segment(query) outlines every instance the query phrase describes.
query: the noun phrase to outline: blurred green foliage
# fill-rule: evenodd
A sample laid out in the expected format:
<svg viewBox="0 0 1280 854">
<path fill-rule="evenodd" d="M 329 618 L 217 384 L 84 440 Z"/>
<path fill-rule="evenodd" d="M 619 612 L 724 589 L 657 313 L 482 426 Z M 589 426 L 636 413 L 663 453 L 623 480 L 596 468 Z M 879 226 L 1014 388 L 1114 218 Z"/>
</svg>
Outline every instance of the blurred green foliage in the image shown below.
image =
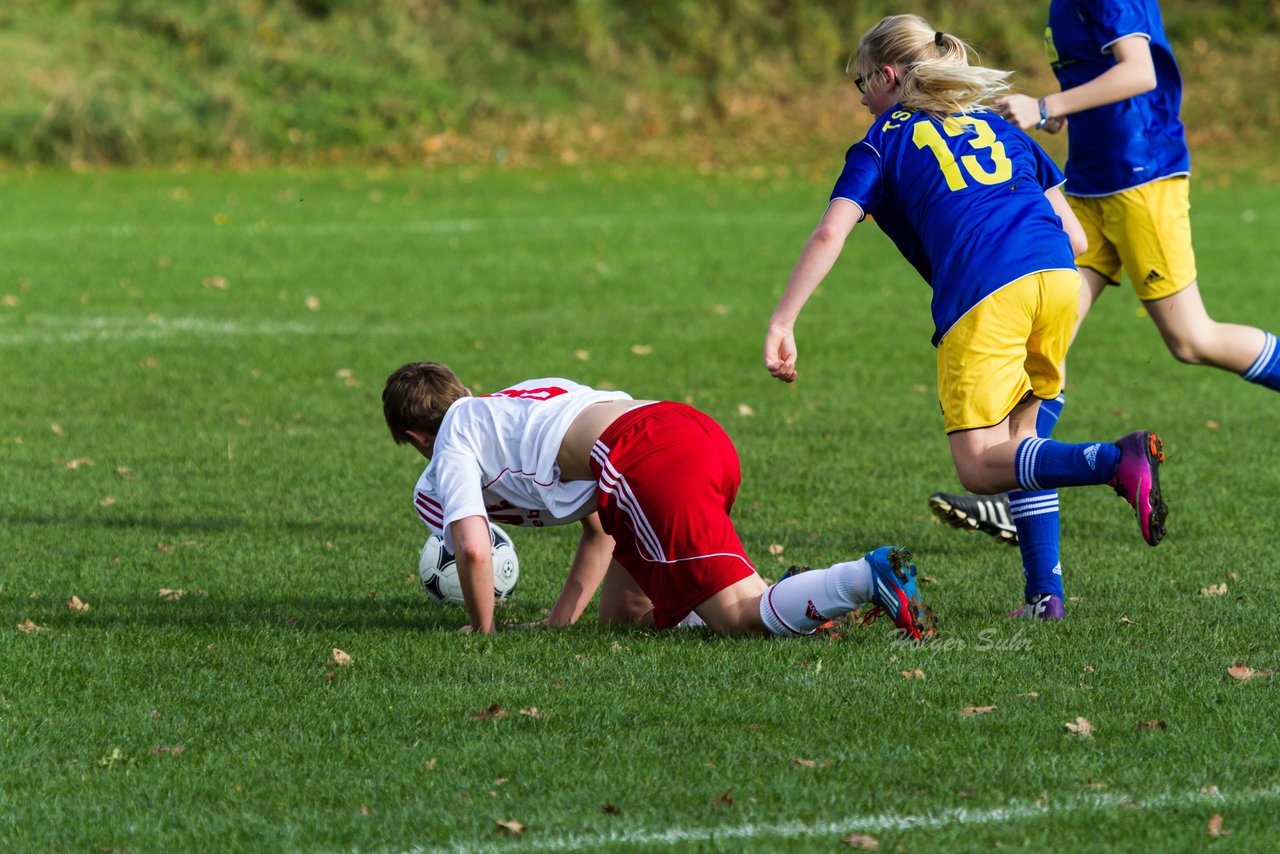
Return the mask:
<svg viewBox="0 0 1280 854">
<path fill-rule="evenodd" d="M 341 160 L 540 162 L 642 158 L 706 163 L 798 161 L 842 145 L 859 130 L 859 109 L 842 70 L 858 35 L 883 15 L 905 10 L 884 0 L 662 0 L 642 3 L 619 0 L 219 0 L 9 0 L 0 9 L 0 51 L 9 60 L 0 69 L 0 158 L 11 163 L 168 165 L 191 161 L 245 163 Z M 1280 122 L 1280 97 L 1271 84 L 1280 70 L 1280 2 L 1166 0 L 1165 22 L 1187 78 L 1185 113 L 1198 161 L 1266 166 Z M 985 64 L 1014 68 L 1027 92 L 1055 88 L 1040 47 L 1047 2 L 921 0 L 911 9 L 973 43 Z"/>
</svg>

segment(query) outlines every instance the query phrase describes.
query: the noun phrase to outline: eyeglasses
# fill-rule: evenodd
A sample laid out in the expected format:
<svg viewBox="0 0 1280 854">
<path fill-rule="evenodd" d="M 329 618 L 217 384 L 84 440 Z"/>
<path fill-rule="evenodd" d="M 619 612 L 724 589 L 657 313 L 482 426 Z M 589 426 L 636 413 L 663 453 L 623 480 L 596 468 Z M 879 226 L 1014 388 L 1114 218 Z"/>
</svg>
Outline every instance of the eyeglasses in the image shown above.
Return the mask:
<svg viewBox="0 0 1280 854">
<path fill-rule="evenodd" d="M 854 83 L 860 93 L 865 94 L 867 90 L 867 80 L 862 76 L 860 75 L 855 78 Z"/>
</svg>

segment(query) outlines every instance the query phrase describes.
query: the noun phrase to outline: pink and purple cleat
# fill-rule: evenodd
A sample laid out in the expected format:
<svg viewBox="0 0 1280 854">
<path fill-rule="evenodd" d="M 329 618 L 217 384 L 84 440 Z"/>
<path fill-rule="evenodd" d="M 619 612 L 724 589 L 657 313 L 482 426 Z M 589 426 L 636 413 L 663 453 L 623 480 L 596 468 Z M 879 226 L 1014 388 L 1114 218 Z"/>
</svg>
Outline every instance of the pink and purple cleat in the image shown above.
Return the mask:
<svg viewBox="0 0 1280 854">
<path fill-rule="evenodd" d="M 1041 594 L 1033 597 L 1021 607 L 1007 614 L 1011 618 L 1038 619 L 1048 621 L 1059 621 L 1065 619 L 1065 609 L 1062 597 L 1052 594 Z"/>
<path fill-rule="evenodd" d="M 1144 540 L 1151 546 L 1157 545 L 1165 535 L 1165 521 L 1168 509 L 1161 495 L 1158 473 L 1160 465 L 1164 461 L 1163 444 L 1159 436 L 1149 431 L 1136 431 L 1121 438 L 1115 443 L 1121 450 L 1121 459 L 1115 474 L 1109 483 L 1121 497 L 1125 498 L 1134 508 Z"/>
</svg>

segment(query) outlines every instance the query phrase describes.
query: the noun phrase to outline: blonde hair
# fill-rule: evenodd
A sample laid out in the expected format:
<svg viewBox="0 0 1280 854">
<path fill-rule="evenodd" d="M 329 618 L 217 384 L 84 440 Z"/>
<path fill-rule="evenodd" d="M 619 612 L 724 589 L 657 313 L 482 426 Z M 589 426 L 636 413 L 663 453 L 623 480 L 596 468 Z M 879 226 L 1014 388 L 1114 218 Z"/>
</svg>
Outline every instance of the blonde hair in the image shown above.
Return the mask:
<svg viewBox="0 0 1280 854">
<path fill-rule="evenodd" d="M 970 64 L 971 48 L 956 35 L 936 31 L 919 16 L 906 14 L 885 17 L 864 34 L 859 43 L 853 64 L 859 75 L 869 79 L 887 64 L 900 72 L 901 86 L 899 100 L 906 107 L 935 116 L 969 112 L 973 107 L 1010 88 L 1007 80 L 1012 73 Z"/>
</svg>

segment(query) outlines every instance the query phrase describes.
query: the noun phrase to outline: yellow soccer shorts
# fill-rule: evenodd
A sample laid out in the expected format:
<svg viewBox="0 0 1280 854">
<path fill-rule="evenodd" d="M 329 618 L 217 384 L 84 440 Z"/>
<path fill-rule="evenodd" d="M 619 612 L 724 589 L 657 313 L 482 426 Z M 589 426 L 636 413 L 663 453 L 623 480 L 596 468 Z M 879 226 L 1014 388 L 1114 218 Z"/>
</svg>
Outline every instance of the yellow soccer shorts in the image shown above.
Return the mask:
<svg viewBox="0 0 1280 854">
<path fill-rule="evenodd" d="M 1189 179 L 1182 176 L 1158 180 L 1112 195 L 1101 197 L 1068 196 L 1067 200 L 1080 222 L 1088 239 L 1088 249 L 1076 259 L 1078 267 L 1093 269 L 1113 285 L 1119 284 L 1121 271 L 1126 273 L 1140 300 L 1150 301 L 1173 295 L 1192 284 L 1197 278 L 1189 215 Z"/>
<path fill-rule="evenodd" d="M 1063 364 L 1077 319 L 1080 277 L 1076 270 L 1057 269 L 1028 275 L 1001 288 L 972 308 L 946 333 L 938 347 L 937 375 L 938 391 L 946 433 L 993 426 L 1001 423 L 1028 394 L 1044 400 L 1052 399 L 1061 393 L 1064 381 Z"/>
</svg>

